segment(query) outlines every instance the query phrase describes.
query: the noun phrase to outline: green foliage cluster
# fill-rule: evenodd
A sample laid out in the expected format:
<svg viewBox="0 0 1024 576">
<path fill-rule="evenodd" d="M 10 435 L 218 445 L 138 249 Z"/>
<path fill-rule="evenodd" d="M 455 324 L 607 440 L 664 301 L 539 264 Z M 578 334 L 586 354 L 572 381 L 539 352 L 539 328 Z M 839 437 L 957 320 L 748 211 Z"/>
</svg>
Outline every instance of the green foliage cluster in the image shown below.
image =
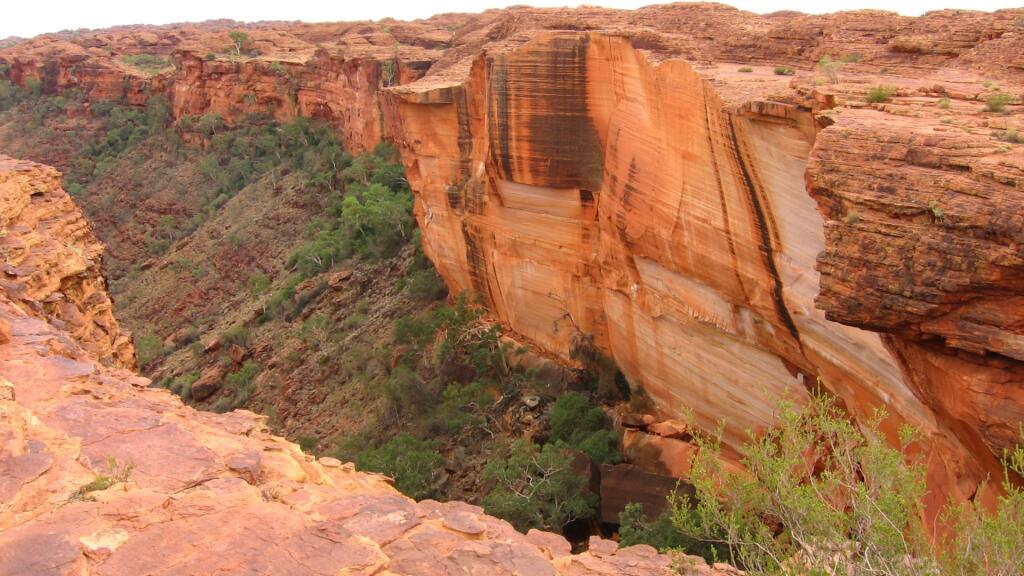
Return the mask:
<svg viewBox="0 0 1024 576">
<path fill-rule="evenodd" d="M 792 68 L 784 66 L 776 66 L 774 69 L 774 75 L 789 76 L 795 75 L 796 71 Z"/>
<path fill-rule="evenodd" d="M 351 157 L 345 152 L 331 129 L 325 125 L 302 117 L 283 124 L 258 115 L 252 115 L 238 125 L 229 127 L 221 117 L 213 113 L 202 116 L 185 116 L 178 124 L 183 133 L 193 133 L 209 138 L 206 153 L 198 160 L 200 172 L 214 185 L 215 194 L 229 198 L 256 179 L 268 174 L 275 183 L 284 175 L 294 171 L 301 171 L 305 174 L 307 187 L 322 191 L 334 189 L 338 182 L 338 174 L 351 162 Z"/>
<path fill-rule="evenodd" d="M 108 468 L 107 473 L 102 473 L 96 474 L 92 481 L 80 487 L 70 496 L 69 501 L 77 501 L 94 500 L 94 497 L 90 495 L 92 492 L 103 491 L 117 484 L 127 482 L 134 468 L 134 463 L 128 462 L 120 466 L 115 458 L 112 457 L 107 460 Z"/>
<path fill-rule="evenodd" d="M 226 394 L 212 406 L 211 410 L 218 413 L 228 412 L 244 405 L 249 401 L 255 385 L 255 379 L 260 371 L 260 366 L 252 361 L 246 361 L 241 367 L 226 376 L 225 383 Z"/>
<path fill-rule="evenodd" d="M 1004 113 L 1007 105 L 1013 102 L 1014 99 L 1012 95 L 1004 92 L 996 92 L 986 98 L 986 109 L 991 112 L 996 113 Z"/>
<path fill-rule="evenodd" d="M 407 433 L 400 433 L 382 445 L 362 452 L 357 459 L 359 469 L 383 473 L 395 479 L 395 485 L 401 492 L 415 499 L 429 498 L 433 493 L 432 487 L 437 473 L 443 462 L 442 457 L 437 452 L 437 446 L 435 442 L 414 437 Z"/>
<path fill-rule="evenodd" d="M 645 512 L 642 505 L 638 503 L 629 503 L 625 507 L 619 516 L 619 546 L 624 547 L 640 544 L 646 544 L 654 547 L 663 552 L 675 549 L 685 549 L 692 553 L 699 548 L 699 543 L 683 535 L 673 524 L 671 512 L 666 511 L 651 520 Z"/>
<path fill-rule="evenodd" d="M 162 95 L 149 98 L 145 109 L 138 109 L 106 101 L 94 103 L 89 107 L 92 115 L 101 120 L 101 126 L 97 133 L 96 139 L 87 143 L 73 163 L 65 178 L 65 185 L 71 190 L 80 191 L 86 183 L 108 171 L 121 156 L 142 142 L 155 135 L 163 134 L 171 121 L 170 106 Z M 52 100 L 58 97 L 41 98 L 41 101 Z"/>
<path fill-rule="evenodd" d="M 151 334 L 144 334 L 136 337 L 134 342 L 137 360 L 140 370 L 144 370 L 152 364 L 166 355 L 167 351 L 164 347 L 161 339 L 155 335 Z"/>
<path fill-rule="evenodd" d="M 447 286 L 443 280 L 437 273 L 433 266 L 428 266 L 423 268 L 414 267 L 404 280 L 404 287 L 411 296 L 418 301 L 425 302 L 430 302 L 442 299 L 448 294 L 448 290 Z"/>
<path fill-rule="evenodd" d="M 896 92 L 896 87 L 888 85 L 879 85 L 870 89 L 866 97 L 867 101 L 870 103 L 882 103 L 888 101 Z"/>
<path fill-rule="evenodd" d="M 583 452 L 596 464 L 609 464 L 621 461 L 622 457 L 618 450 L 618 434 L 612 429 L 610 420 L 602 409 L 594 405 L 582 394 L 575 392 L 567 392 L 556 399 L 549 412 L 549 421 L 551 440 L 559 445 Z"/>
<path fill-rule="evenodd" d="M 518 529 L 524 531 L 534 528 L 556 530 L 575 520 L 589 518 L 595 514 L 597 498 L 586 489 L 586 479 L 571 470 L 572 457 L 568 457 L 564 449 L 551 443 L 540 447 L 526 440 L 518 440 L 512 445 L 507 457 L 494 459 L 485 469 L 484 478 L 495 483 L 494 487 L 484 498 L 482 502 L 487 513 L 506 519 Z"/>
<path fill-rule="evenodd" d="M 925 468 L 912 447 L 918 436 L 908 428 L 900 430 L 900 448 L 892 448 L 878 428 L 887 415 L 879 411 L 862 433 L 829 398 L 817 395 L 801 410 L 783 404 L 777 427 L 745 445 L 743 462 L 749 474 L 725 470 L 719 459 L 720 437 L 698 436 L 699 451 L 690 474 L 697 496 L 673 498 L 673 522 L 685 535 L 719 547 L 729 562 L 755 575 L 880 574 L 884 575 L 993 574 L 1020 574 L 1024 567 L 1024 492 L 1006 477 L 997 515 L 989 516 L 979 505 L 950 507 L 946 515 L 957 529 L 947 542 L 933 548 L 924 525 Z M 1024 447 L 1007 456 L 1008 469 L 1024 473 Z"/>
<path fill-rule="evenodd" d="M 830 56 L 826 55 L 821 58 L 818 63 L 818 68 L 826 77 L 831 84 L 836 84 L 839 78 L 839 74 L 842 70 L 845 64 L 845 62 L 841 59 L 837 60 L 833 60 Z"/>
<path fill-rule="evenodd" d="M 140 54 L 133 54 L 125 55 L 121 58 L 124 63 L 145 73 L 150 74 L 156 73 L 168 67 L 170 63 L 168 59 L 159 55 L 142 53 Z"/>
<path fill-rule="evenodd" d="M 371 153 L 361 154 L 343 167 L 340 174 L 344 195 L 336 198 L 323 221 L 319 222 L 312 232 L 312 238 L 289 256 L 288 266 L 294 268 L 303 277 L 309 277 L 332 267 L 335 262 L 357 255 L 369 259 L 381 259 L 393 256 L 411 240 L 414 223 L 411 212 L 412 195 L 404 176 L 404 171 L 393 148 L 382 143 Z"/>
<path fill-rule="evenodd" d="M 228 329 L 220 336 L 219 341 L 222 347 L 226 349 L 233 345 L 237 345 L 243 347 L 247 347 L 250 339 L 250 332 L 249 328 L 243 325 L 237 325 Z"/>
</svg>

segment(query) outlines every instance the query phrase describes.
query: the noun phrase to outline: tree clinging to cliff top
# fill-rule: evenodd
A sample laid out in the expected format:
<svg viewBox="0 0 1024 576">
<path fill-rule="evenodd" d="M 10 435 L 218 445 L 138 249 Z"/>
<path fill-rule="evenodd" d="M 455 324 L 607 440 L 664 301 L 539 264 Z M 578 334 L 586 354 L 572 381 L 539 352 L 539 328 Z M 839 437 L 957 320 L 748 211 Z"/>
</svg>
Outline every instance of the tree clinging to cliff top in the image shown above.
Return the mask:
<svg viewBox="0 0 1024 576">
<path fill-rule="evenodd" d="M 249 37 L 247 33 L 243 31 L 239 31 L 230 31 L 229 36 L 232 42 L 236 52 L 236 55 L 240 57 L 242 48 L 246 46 L 249 41 Z"/>
</svg>

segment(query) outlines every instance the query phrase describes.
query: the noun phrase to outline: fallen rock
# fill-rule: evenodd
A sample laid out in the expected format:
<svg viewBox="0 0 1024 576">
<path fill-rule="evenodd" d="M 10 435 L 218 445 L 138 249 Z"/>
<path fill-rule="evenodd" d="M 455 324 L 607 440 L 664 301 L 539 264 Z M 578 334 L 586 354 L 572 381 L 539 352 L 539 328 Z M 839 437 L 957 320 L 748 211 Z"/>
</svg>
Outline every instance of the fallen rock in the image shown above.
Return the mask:
<svg viewBox="0 0 1024 576">
<path fill-rule="evenodd" d="M 213 395 L 223 386 L 224 380 L 229 371 L 229 367 L 219 364 L 204 369 L 198 379 L 192 384 L 191 391 L 192 398 L 196 400 L 203 400 Z"/>
</svg>

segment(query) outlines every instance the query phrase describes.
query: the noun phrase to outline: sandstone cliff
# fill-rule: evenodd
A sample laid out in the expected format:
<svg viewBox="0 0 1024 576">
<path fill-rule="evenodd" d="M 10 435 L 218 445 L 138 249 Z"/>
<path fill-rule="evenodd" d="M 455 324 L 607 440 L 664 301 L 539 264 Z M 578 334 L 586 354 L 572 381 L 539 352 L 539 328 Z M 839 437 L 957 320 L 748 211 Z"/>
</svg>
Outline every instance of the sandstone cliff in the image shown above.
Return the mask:
<svg viewBox="0 0 1024 576">
<path fill-rule="evenodd" d="M 3 256 L 3 275 L 0 285 L 7 295 L 10 305 L 47 320 L 105 365 L 130 368 L 134 366 L 134 352 L 129 334 L 122 332 L 115 318 L 100 267 L 100 258 L 103 248 L 93 235 L 89 225 L 60 186 L 60 174 L 54 169 L 3 157 L 0 161 L 0 248 Z"/>
<path fill-rule="evenodd" d="M 149 381 L 123 368 L 103 366 L 96 356 L 109 353 L 110 339 L 124 338 L 113 321 L 107 322 L 102 333 L 80 330 L 77 324 L 26 299 L 42 290 L 42 280 L 60 276 L 65 291 L 83 284 L 81 264 L 60 265 L 52 259 L 59 247 L 95 256 L 101 247 L 88 234 L 80 215 L 59 187 L 55 169 L 0 157 L 0 204 L 6 228 L 5 247 L 18 241 L 20 262 L 49 261 L 47 277 L 9 273 L 0 290 L 0 548 L 0 573 L 9 576 L 183 574 L 421 575 L 430 574 L 603 574 L 668 575 L 669 560 L 645 545 L 617 550 L 615 543 L 592 538 L 590 552 L 574 556 L 562 536 L 534 531 L 524 536 L 474 506 L 458 503 L 414 502 L 399 494 L 383 476 L 361 473 L 330 458 L 313 459 L 288 442 L 267 432 L 264 418 L 243 410 L 221 415 L 194 411 L 166 390 L 148 388 Z M 85 276 L 93 283 L 91 318 L 110 318 L 100 275 Z M 694 574 L 729 574 L 733 571 L 700 564 L 692 568 Z M 130 361 L 130 347 L 117 352 Z"/>
<path fill-rule="evenodd" d="M 933 13 L 916 20 L 869 12 L 813 17 L 789 15 L 762 17 L 712 5 L 673 5 L 628 13 L 511 11 L 505 28 L 456 63 L 439 63 L 420 81 L 390 89 L 392 133 L 403 149 L 427 252 L 453 289 L 481 292 L 495 315 L 522 337 L 568 362 L 576 339 L 588 334 L 654 402 L 663 418 L 690 411 L 702 428 L 726 421 L 725 442 L 736 448 L 750 431 L 769 426 L 780 397 L 801 401 L 819 382 L 863 422 L 884 407 L 888 433 L 907 423 L 922 431 L 933 504 L 972 496 L 979 482 L 999 470 L 995 456 L 1012 443 L 1024 414 L 1024 373 L 1020 362 L 1021 150 L 999 142 L 1004 131 L 1020 125 L 1017 117 L 988 114 L 983 104 L 1000 78 L 1014 95 L 1022 81 L 1019 52 L 1001 52 L 1019 44 L 1019 13 Z M 664 468 L 684 474 L 688 449 L 658 437 Z M 867 92 L 879 84 L 892 93 L 873 105 Z M 849 63 L 814 67 L 823 54 Z M 576 26 L 560 24 L 570 13 Z"/>
<path fill-rule="evenodd" d="M 726 442 L 735 447 L 749 431 L 769 426 L 779 397 L 801 401 L 818 381 L 862 421 L 884 406 L 888 433 L 907 423 L 922 431 L 934 503 L 973 495 L 1024 417 L 1021 221 L 1020 108 L 1012 103 L 1004 115 L 986 111 L 985 100 L 998 92 L 1019 95 L 1024 84 L 1024 11 L 936 11 L 916 19 L 872 10 L 816 16 L 787 12 L 761 16 L 714 4 L 678 4 L 631 11 L 510 9 L 475 15 L 447 15 L 413 23 L 267 24 L 247 26 L 257 55 L 239 60 L 223 54 L 228 23 L 54 35 L 27 41 L 0 52 L 14 82 L 38 78 L 44 91 L 84 90 L 91 99 L 116 98 L 139 104 L 155 93 L 167 96 L 177 117 L 215 112 L 231 120 L 250 112 L 325 117 L 337 126 L 351 150 L 362 150 L 387 137 L 401 147 L 427 252 L 453 290 L 481 292 L 494 315 L 523 340 L 569 364 L 574 341 L 589 335 L 653 401 L 661 419 L 691 412 L 704 428 L 726 419 Z M 684 474 L 688 446 L 654 433 L 662 469 Z M 169 69 L 149 75 L 124 64 L 123 55 L 142 53 L 173 56 Z M 872 88 L 882 89 L 885 98 L 869 104 Z M 824 56 L 843 65 L 814 66 Z M 626 438 L 645 443 L 642 430 Z"/>
</svg>

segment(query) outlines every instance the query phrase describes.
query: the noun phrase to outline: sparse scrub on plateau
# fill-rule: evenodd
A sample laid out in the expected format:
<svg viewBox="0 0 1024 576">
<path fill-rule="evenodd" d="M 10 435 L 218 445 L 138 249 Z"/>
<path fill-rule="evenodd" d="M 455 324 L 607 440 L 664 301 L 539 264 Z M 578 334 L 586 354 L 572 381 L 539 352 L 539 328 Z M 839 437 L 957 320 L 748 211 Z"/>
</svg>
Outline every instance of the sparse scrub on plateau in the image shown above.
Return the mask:
<svg viewBox="0 0 1024 576">
<path fill-rule="evenodd" d="M 879 85 L 870 89 L 867 94 L 866 98 L 869 103 L 881 103 L 889 101 L 896 92 L 896 88 L 894 86 L 884 85 Z"/>
<path fill-rule="evenodd" d="M 1014 100 L 1013 96 L 1008 93 L 1002 92 L 997 92 L 987 97 L 985 101 L 986 108 L 989 112 L 998 113 L 1004 113 L 1006 110 L 1006 106 Z"/>
</svg>

